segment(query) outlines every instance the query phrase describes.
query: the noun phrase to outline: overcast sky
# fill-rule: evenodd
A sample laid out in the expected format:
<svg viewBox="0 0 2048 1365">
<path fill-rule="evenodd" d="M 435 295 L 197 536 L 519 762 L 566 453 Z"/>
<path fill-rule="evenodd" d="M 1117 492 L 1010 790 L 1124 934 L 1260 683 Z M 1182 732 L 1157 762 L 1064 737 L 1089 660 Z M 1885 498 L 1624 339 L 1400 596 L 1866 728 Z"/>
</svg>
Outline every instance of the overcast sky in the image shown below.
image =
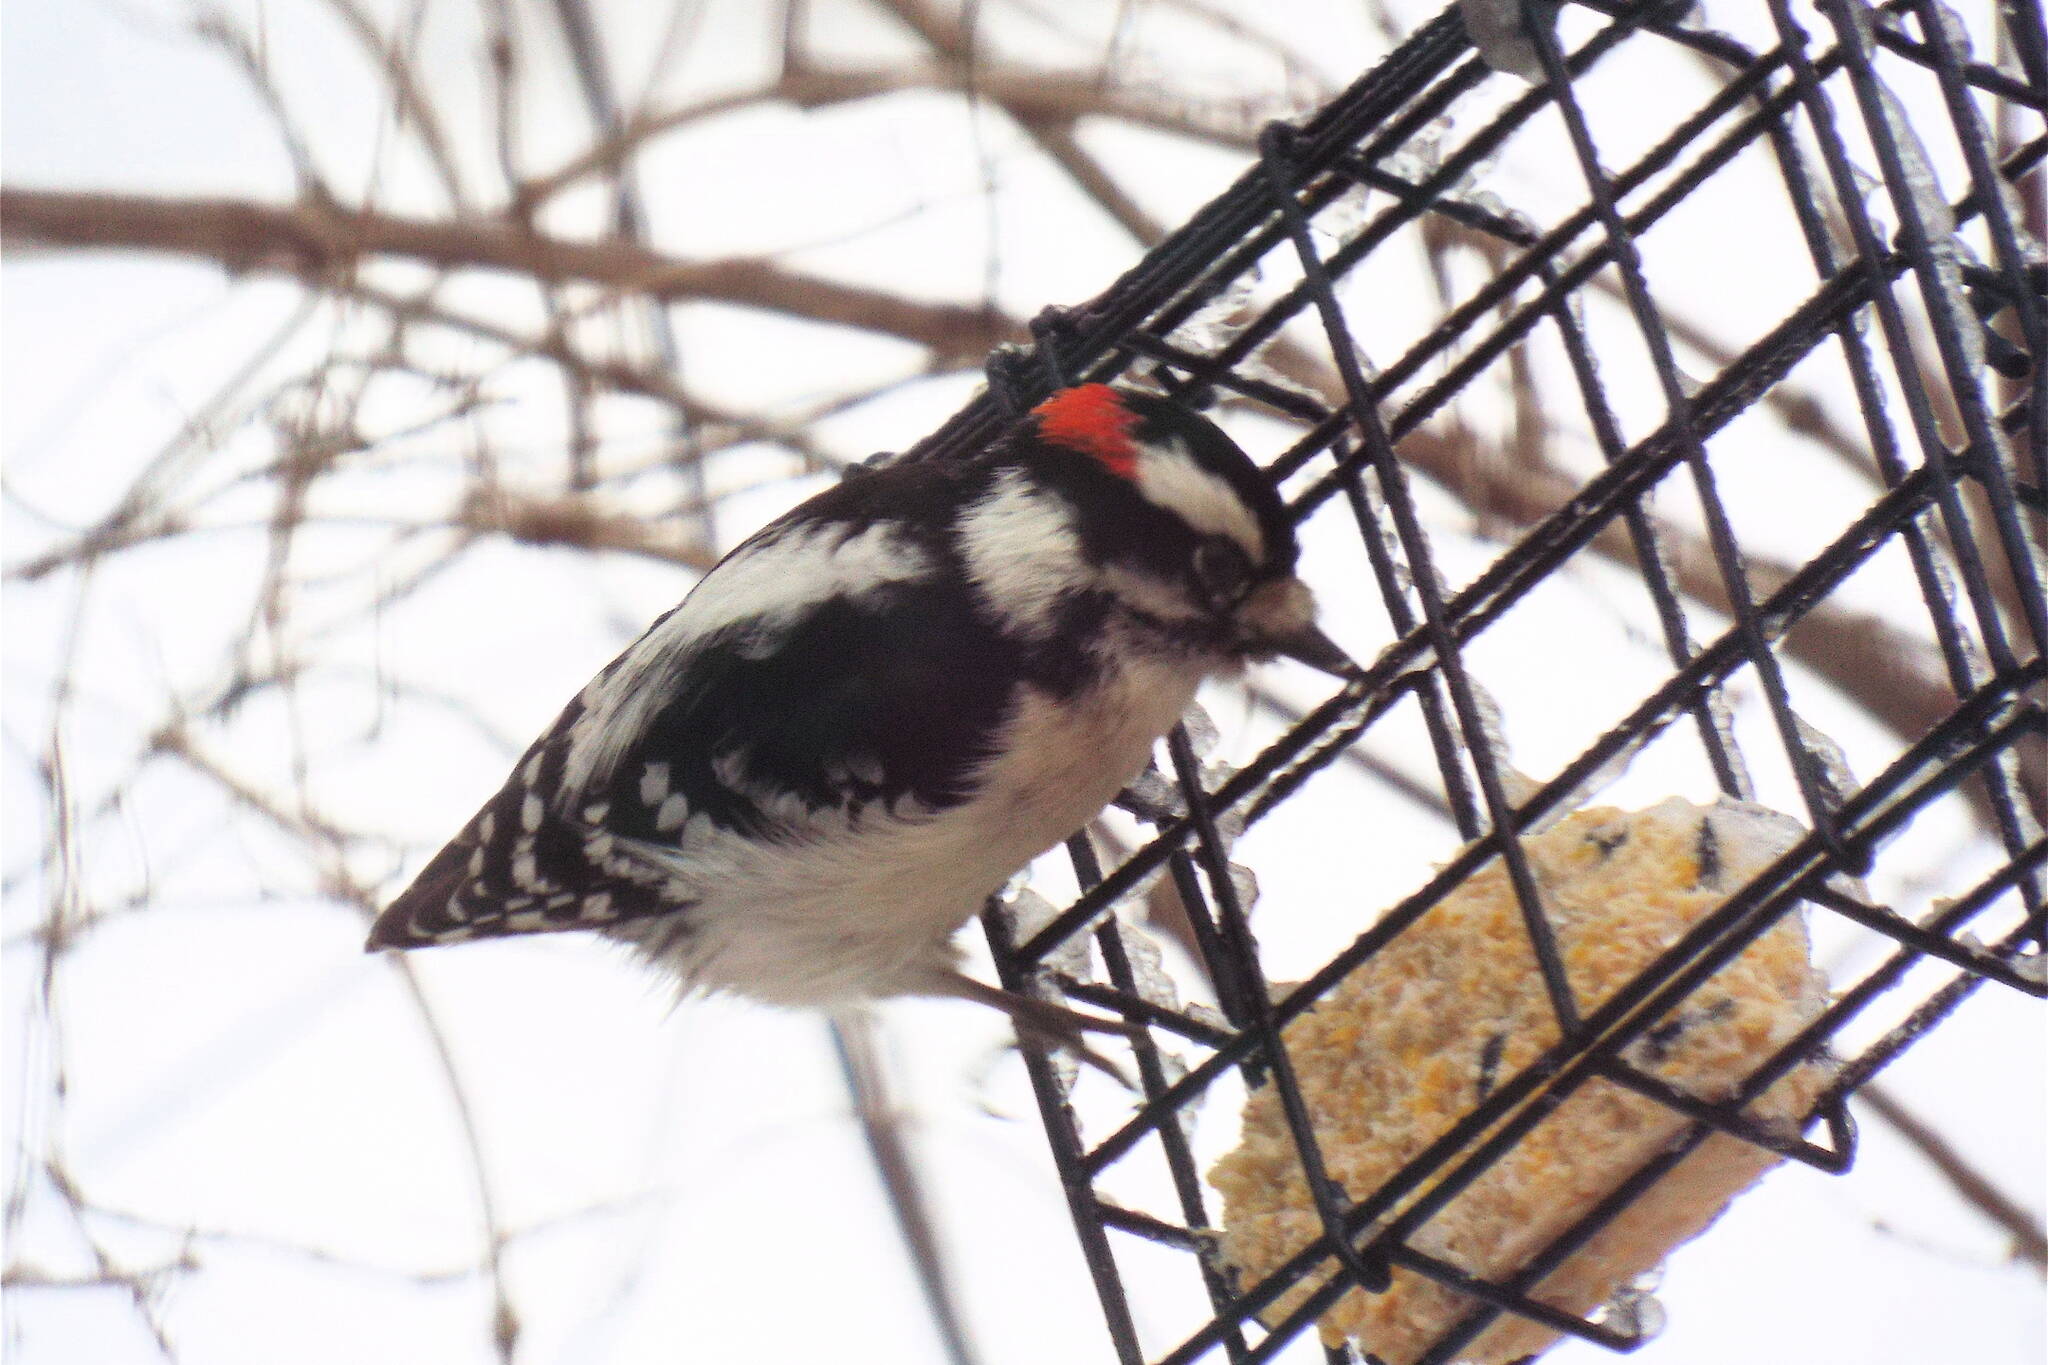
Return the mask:
<svg viewBox="0 0 2048 1365">
<path fill-rule="evenodd" d="M 224 529 L 7 589 L 7 1146 L 13 1158 L 10 1270 L 66 1280 L 170 1266 L 151 1310 L 188 1365 L 494 1360 L 479 1201 L 511 1236 L 499 1267 L 526 1362 L 942 1361 L 820 1020 L 723 1001 L 673 1002 L 621 954 L 571 938 L 481 944 L 418 959 L 417 987 L 361 951 L 362 915 L 325 894 L 301 847 L 180 764 L 133 765 L 168 698 L 210 695 L 257 618 L 268 494 L 229 488 L 209 506 Z M 677 565 L 504 544 L 481 548 L 412 598 L 310 646 L 318 672 L 290 705 L 269 694 L 198 732 L 221 762 L 266 790 L 291 790 L 294 755 L 311 754 L 321 811 L 392 837 L 349 868 L 390 893 L 503 777 L 507 759 L 596 668 L 689 585 Z M 995 302 L 1016 317 L 1094 294 L 1137 254 L 1000 115 L 915 93 L 807 115 L 780 105 L 707 125 L 642 164 L 657 241 L 687 258 L 776 249 L 787 263 L 933 299 Z M 1782 1168 L 1670 1263 L 1659 1294 L 1671 1324 L 1639 1358 L 1667 1365 L 1746 1360 L 1824 1365 L 2041 1365 L 2043 1284 L 1890 1128 L 1868 1119 L 1851 1175 Z M 273 385 L 363 323 L 279 280 L 151 257 L 13 252 L 5 268 L 6 558 L 19 565 L 100 517 L 255 352 Z M 7 185 L 286 199 L 293 169 L 271 119 L 219 51 L 184 33 L 174 4 L 4 0 L 4 175 Z M 881 1010 L 884 1041 L 980 1356 L 988 1365 L 1111 1358 L 1027 1085 L 999 1020 L 965 1005 L 909 1001 Z M 335 619 L 418 564 L 353 518 L 431 517 L 454 484 L 446 472 L 488 441 L 513 479 L 553 477 L 566 436 L 559 382 L 545 365 L 501 366 L 480 343 L 442 339 L 422 359 L 491 375 L 493 410 L 393 441 L 394 467 L 322 493 L 335 528 L 302 545 L 295 604 L 307 620 Z M 1341 769 L 1239 847 L 1261 883 L 1260 932 L 1275 979 L 1303 976 L 1456 848 L 1443 823 Z M 974 392 L 972 373 L 919 379 L 914 347 L 704 306 L 680 314 L 686 373 L 704 396 L 789 413 L 892 379 L 901 383 L 816 426 L 820 446 L 841 460 L 910 444 Z M 1475 655 L 1519 767 L 1548 776 L 1660 677 L 1648 611 L 1589 569 Z M 2048 1056 L 2039 1004 L 1988 986 L 1883 1079 L 2038 1219 L 2048 1167 Z M 392 153 L 388 113 L 328 4 L 275 0 L 234 9 L 260 40 L 295 122 L 344 194 L 437 214 L 419 161 Z M 1357 4 L 1295 0 L 1252 17 L 1303 57 L 1292 72 L 1199 24 L 1154 15 L 1126 39 L 1143 60 L 1184 59 L 1193 89 L 1287 114 L 1385 48 Z M 1796 558 L 1848 523 L 1863 495 L 1830 461 L 1758 419 L 1745 446 L 1715 447 L 1752 544 Z M 16 1289 L 6 1323 L 15 1365 L 152 1362 L 162 1353 L 121 1287 Z M 1754 244 L 1714 255 L 1734 211 L 1674 225 L 1661 261 L 1714 261 L 1673 275 L 1690 317 L 1740 344 L 1806 287 Z M 74 685 L 57 725 L 81 838 L 70 873 L 95 905 L 141 896 L 68 949 L 45 997 L 35 926 L 56 892 L 36 867 L 53 814 L 39 770 L 66 670 Z M 758 5 L 718 0 L 693 9 L 656 84 L 658 108 L 744 85 L 772 71 L 772 27 Z M 1087 142 L 1169 226 L 1230 183 L 1242 157 L 1162 135 L 1098 124 Z M 1877 893 L 1919 907 L 1965 888 L 1992 856 L 1960 812 L 1935 812 L 1881 869 Z M 420 48 L 467 158 L 491 158 L 474 15 L 431 4 Z M 715 465 L 721 546 L 811 490 L 788 451 L 755 446 Z M 1136 1247 L 1124 1267 L 1147 1346 L 1163 1352 L 1199 1321 L 1200 1287 L 1183 1256 Z M 1335 510 L 1305 533 L 1334 634 L 1367 658 L 1386 638 L 1355 585 L 1356 538 Z M 1612 162 L 1709 86 L 1663 69 L 1601 70 Z M 225 487 L 272 451 L 264 414 L 238 405 L 163 477 Z M 1118 8 L 1101 4 L 1062 37 L 1010 5 L 985 5 L 1014 52 L 1087 71 Z M 566 75 L 536 75 L 523 124 L 531 165 L 556 165 L 590 137 Z M 815 5 L 817 47 L 834 62 L 901 60 L 917 46 L 853 2 Z M 1627 807 L 1711 795 L 1695 763 L 1651 755 L 1600 798 Z M 1800 694 L 1865 777 L 1897 744 L 1810 677 Z M 667 7 L 603 6 L 623 89 L 645 85 Z M 604 458 L 652 459 L 670 431 L 651 404 L 599 407 Z M 1555 168 L 1504 159 L 1483 186 L 1540 215 L 1573 196 Z M 1426 289 L 1413 257 L 1377 276 L 1388 338 L 1414 328 Z M 1228 756 L 1243 759 L 1274 733 L 1234 692 L 1208 696 Z M 470 279 L 452 297 L 525 326 L 546 321 L 530 290 Z M 1471 574 L 1499 550 L 1442 498 L 1445 572 Z M 1816 927 L 1817 960 L 1840 981 L 1875 961 L 1872 945 L 1835 924 Z M 1239 1091 L 1223 1088 L 1203 1108 L 1196 1147 L 1211 1160 L 1234 1142 Z M 362 409 L 378 433 L 400 433 L 433 403 L 395 384 Z M 1128 1113 L 1130 1098 L 1090 1082 L 1079 1104 L 1097 1137 Z M 676 493 L 658 472 L 620 492 L 619 510 L 650 516 Z M 1854 589 L 1876 611 L 1910 581 L 1890 562 Z M 1282 429 L 1247 419 L 1233 429 L 1262 460 L 1282 448 Z M 443 689 L 465 716 L 389 691 L 393 677 Z M 55 1153 L 93 1211 L 81 1216 L 41 1165 Z M 1157 1180 L 1134 1168 L 1118 1195 L 1166 1209 Z M 571 197 L 556 230 L 595 223 L 602 202 Z M 1056 901 L 1072 878 L 1048 859 L 1034 882 Z M 1765 735 L 1755 695 L 1742 696 L 1738 734 Z M 1303 674 L 1269 680 L 1297 700 L 1322 695 Z M 1570 1343 L 1545 1359 L 1584 1365 L 1607 1353 Z M 1838 378 L 1817 373 L 1813 391 L 1843 412 Z M 1427 767 L 1390 726 L 1388 756 Z M 1641 377 L 1617 353 L 1611 384 Z"/>
</svg>

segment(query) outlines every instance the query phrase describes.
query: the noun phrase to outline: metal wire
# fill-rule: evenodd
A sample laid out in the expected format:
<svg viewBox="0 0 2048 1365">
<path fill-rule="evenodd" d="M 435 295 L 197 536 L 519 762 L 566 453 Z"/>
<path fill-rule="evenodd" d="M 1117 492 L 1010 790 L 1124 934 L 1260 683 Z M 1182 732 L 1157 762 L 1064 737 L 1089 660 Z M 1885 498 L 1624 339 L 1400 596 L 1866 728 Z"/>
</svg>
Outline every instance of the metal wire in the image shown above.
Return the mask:
<svg viewBox="0 0 2048 1365">
<path fill-rule="evenodd" d="M 1680 22 L 1667 5 L 1588 0 L 1568 9 L 1575 45 L 1531 24 L 1544 81 L 1515 87 L 1474 57 L 1455 12 L 1439 17 L 1311 119 L 1266 130 L 1258 165 L 1093 302 L 1039 317 L 1033 347 L 992 358 L 989 391 L 909 454 L 944 459 L 979 449 L 1055 386 L 1136 376 L 1194 403 L 1218 396 L 1286 418 L 1303 433 L 1270 467 L 1300 519 L 1341 498 L 1393 640 L 1356 684 L 1295 720 L 1263 753 L 1210 788 L 1189 735 L 1170 738 L 1174 808 L 1131 807 L 1155 833 L 1108 868 L 1086 835 L 1069 844 L 1080 894 L 1041 924 L 992 904 L 984 919 L 1000 977 L 1010 989 L 1051 988 L 1132 1021 L 1138 1108 L 1111 1132 L 1085 1135 L 1059 1061 L 1027 1053 L 1029 1073 L 1118 1361 L 1268 1360 L 1347 1292 L 1384 1289 L 1393 1266 L 1458 1290 L 1473 1307 L 1422 1359 L 1450 1361 L 1505 1312 L 1621 1350 L 1640 1343 L 1629 1323 L 1587 1320 L 1531 1298 L 1531 1289 L 1716 1132 L 1829 1172 L 1849 1169 L 1857 1150 L 1846 1098 L 1984 985 L 2043 997 L 2039 950 L 2048 915 L 2048 842 L 2040 831 L 2047 599 L 2038 542 L 2048 510 L 2048 268 L 2018 206 L 2039 190 L 2048 134 L 2001 149 L 1987 108 L 2048 117 L 2048 49 L 2038 0 L 2007 0 L 2001 12 L 2016 71 L 1974 59 L 1933 1 L 1767 0 L 1775 43 L 1762 51 Z M 1490 861 L 1506 872 L 1557 1030 L 1533 1061 L 1495 1084 L 1376 1190 L 1349 1190 L 1327 1175 L 1282 1030 Z M 1789 777 L 1808 834 L 1601 1002 L 1576 1000 L 1522 838 L 1666 732 L 1689 735 L 1721 792 L 1750 800 L 1758 761 Z M 1410 701 L 1434 757 L 1444 811 L 1463 847 L 1304 981 L 1275 995 L 1230 869 L 1226 822 L 1255 823 L 1287 804 Z M 1662 680 L 1544 783 L 1511 781 L 1466 651 L 1602 537 L 1625 546 L 1655 615 Z M 1540 337 L 1560 350 L 1601 466 L 1460 586 L 1448 584 L 1403 446 L 1484 374 Z M 1562 1099 L 1593 1080 L 1623 1087 L 1686 1120 L 1681 1139 L 1511 1274 L 1488 1280 L 1417 1247 L 1414 1234 L 1507 1153 Z M 1904 555 L 1952 703 L 1859 790 L 1844 789 L 1800 714 L 1786 643 L 1885 550 Z M 1721 1102 L 1702 1101 L 1630 1063 L 1630 1049 L 1761 934 L 1793 913 L 1831 916 L 1887 945 L 1883 956 Z M 1752 577 L 1724 488 L 1716 437 L 1819 353 L 1845 375 L 1877 488 L 1859 515 L 1778 579 Z M 1813 288 L 1700 384 L 1682 373 L 1673 322 L 1638 246 L 1648 232 L 1736 165 L 1767 166 L 1784 188 L 1780 212 L 1812 271 Z M 1243 1283 L 1215 1258 L 1212 1209 L 1186 1122 L 1214 1084 L 1232 1072 L 1274 1088 L 1323 1228 L 1316 1241 L 1257 1283 Z M 1346 312 L 1344 283 L 1379 252 L 1435 221 L 1492 244 L 1494 275 L 1373 367 Z M 1944 802 L 1975 810 L 2003 856 L 1918 917 L 1849 890 L 1889 836 Z M 1654 46 L 1684 50 L 1718 85 L 1626 166 L 1603 164 L 1606 107 L 1585 93 L 1588 74 Z M 1145 990 L 1116 905 L 1158 873 L 1179 897 L 1222 1014 L 1176 1006 Z M 1540 120 L 1563 132 L 1583 202 L 1544 221 L 1462 190 L 1476 169 Z M 1134 1240 L 1185 1255 L 1208 1310 L 1149 1356 L 1126 1295 L 1120 1248 Z M 1654 378 L 1663 418 L 1631 437 L 1581 302 L 1610 286 Z M 1935 91 L 1969 183 L 1952 203 L 1932 198 L 1921 145 L 1887 83 L 1910 78 Z M 1773 1082 L 1825 1050 L 1838 1064 L 1798 1137 L 1743 1112 Z M 1292 281 L 1222 335 L 1191 341 L 1183 329 L 1204 307 L 1280 261 Z M 1675 568 L 1683 555 L 1644 500 L 1660 487 L 1698 513 L 1717 602 Z M 1120 1206 L 1099 1188 L 1112 1165 L 1156 1159 L 1172 1192 L 1171 1213 Z M 1739 676 L 1757 693 L 1769 724 L 1739 748 L 1725 690 Z M 1322 386 L 1298 383 L 1261 358 L 1314 337 Z M 1881 1000 L 1897 1022 L 1864 1044 L 1846 1030 Z M 1050 964 L 1075 943 L 1093 949 L 1099 981 Z M 1971 260 L 1955 233 L 1973 224 L 1989 259 Z M 1318 1286 L 1276 1319 L 1273 1306 L 1304 1280 Z"/>
</svg>

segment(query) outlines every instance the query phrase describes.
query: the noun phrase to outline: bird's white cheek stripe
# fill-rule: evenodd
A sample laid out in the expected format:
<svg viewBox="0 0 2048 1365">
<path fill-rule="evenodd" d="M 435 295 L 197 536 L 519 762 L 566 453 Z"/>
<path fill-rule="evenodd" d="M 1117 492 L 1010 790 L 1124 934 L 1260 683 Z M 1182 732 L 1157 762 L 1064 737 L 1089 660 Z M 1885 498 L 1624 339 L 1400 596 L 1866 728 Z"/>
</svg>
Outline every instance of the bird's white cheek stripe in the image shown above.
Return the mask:
<svg viewBox="0 0 2048 1365">
<path fill-rule="evenodd" d="M 1164 445 L 1140 445 L 1134 480 L 1142 494 L 1153 503 L 1176 514 L 1189 525 L 1202 533 L 1228 536 L 1243 548 L 1253 563 L 1264 562 L 1265 538 L 1255 516 L 1229 483 L 1197 465 L 1183 443 L 1177 439 Z"/>
<path fill-rule="evenodd" d="M 989 603 L 1028 638 L 1042 638 L 1053 630 L 1059 596 L 1081 576 L 1071 509 L 1055 495 L 1033 489 L 1019 472 L 1006 472 L 986 495 L 969 509 L 960 524 L 958 543 L 970 577 Z"/>
</svg>

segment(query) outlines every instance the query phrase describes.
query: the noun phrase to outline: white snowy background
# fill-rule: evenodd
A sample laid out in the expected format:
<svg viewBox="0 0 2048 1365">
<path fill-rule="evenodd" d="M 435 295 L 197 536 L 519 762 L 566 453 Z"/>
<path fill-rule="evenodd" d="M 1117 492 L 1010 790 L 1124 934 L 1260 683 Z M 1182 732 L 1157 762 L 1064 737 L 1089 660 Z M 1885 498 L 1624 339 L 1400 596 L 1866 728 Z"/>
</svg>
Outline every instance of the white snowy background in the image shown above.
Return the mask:
<svg viewBox="0 0 2048 1365">
<path fill-rule="evenodd" d="M 555 363 L 452 325 L 409 330 L 403 369 L 377 362 L 390 315 L 362 293 L 320 298 L 280 275 L 154 255 L 11 249 L 5 274 L 6 628 L 6 1350 L 15 1365 L 278 1362 L 945 1360 L 863 1141 L 824 1022 L 724 1000 L 673 1002 L 622 955 L 574 937 L 481 944 L 395 963 L 363 956 L 364 911 L 348 890 L 388 896 L 502 778 L 510 758 L 588 676 L 686 588 L 704 533 L 720 549 L 833 476 L 824 465 L 911 443 L 975 391 L 978 361 L 863 332 L 703 301 L 670 310 L 691 395 L 804 435 L 730 441 L 703 465 L 713 505 L 690 514 L 669 410 L 605 388 L 577 404 Z M 191 7 L 148 0 L 4 0 L 6 185 L 288 202 L 301 184 L 265 83 L 336 201 L 429 218 L 457 211 L 351 20 L 393 36 L 438 113 L 470 212 L 502 206 L 491 34 L 513 32 L 522 68 L 509 160 L 539 176 L 588 149 L 594 136 L 549 4 L 301 0 Z M 757 258 L 921 301 L 990 306 L 1013 320 L 1091 296 L 1143 249 L 992 99 L 963 99 L 958 76 L 814 109 L 748 98 L 635 147 L 651 242 L 682 259 Z M 2044 1362 L 2042 1271 L 1887 1125 L 1868 1116 L 1852 1174 L 1782 1168 L 1667 1267 L 1654 1362 Z M 878 1012 L 898 1104 L 979 1361 L 1097 1361 L 1111 1354 L 1023 1076 L 1000 1021 L 965 1005 L 902 1001 Z M 1431 15 L 1426 7 L 1301 0 L 1265 5 L 984 2 L 971 12 L 991 71 L 1033 68 L 1140 94 L 1210 129 L 1304 113 Z M 1340 766 L 1239 845 L 1262 885 L 1258 925 L 1274 978 L 1304 975 L 1456 847 L 1445 823 Z M 1569 571 L 1473 651 L 1519 767 L 1546 777 L 1665 675 L 1646 598 L 1610 565 Z M 2047 1165 L 2048 1063 L 2040 1005 L 1989 986 L 1883 1076 L 1883 1084 L 2039 1224 Z M 1749 159 L 1645 247 L 1654 285 L 1693 329 L 1739 348 L 1812 287 L 1767 163 Z M 638 1 L 595 6 L 615 85 L 632 108 L 681 109 L 779 79 L 784 6 Z M 1758 412 L 1713 446 L 1746 548 L 1797 563 L 1868 505 L 1871 485 L 1777 415 Z M 633 301 L 494 275 L 379 263 L 352 282 L 541 339 L 559 325 L 590 353 L 660 368 Z M 1170 227 L 1242 172 L 1244 149 L 1098 113 L 1068 131 L 1155 224 Z M 575 439 L 592 451 L 604 509 L 648 527 L 647 553 L 599 553 L 447 527 L 483 461 L 506 498 L 557 492 Z M 1700 67 L 1621 54 L 1588 81 L 1594 108 L 1643 112 L 1597 126 L 1609 165 L 1622 165 L 1713 89 Z M 1908 909 L 1969 887 L 1997 857 L 1960 801 L 1932 812 L 1882 860 L 1872 890 Z M 830 69 L 925 71 L 939 58 L 893 3 L 796 6 L 809 61 Z M 1387 640 L 1339 501 L 1308 528 L 1308 562 L 1338 637 L 1367 658 Z M 1363 344 L 1416 335 L 1442 303 L 1412 248 L 1346 286 Z M 1201 1316 L 1186 1257 L 1137 1249 L 1124 1264 L 1142 1335 L 1164 1351 Z M 1479 186 L 1543 218 L 1583 193 L 1554 133 L 1501 158 Z M 1867 778 L 1900 742 L 1809 672 L 1793 670 L 1801 709 Z M 1677 739 L 1648 753 L 1600 799 L 1629 807 L 1712 792 L 1700 761 Z M 1453 583 L 1485 566 L 1505 533 L 1433 487 L 1422 498 Z M 1924 613 L 1896 551 L 1850 585 L 1848 601 L 1925 639 Z M 132 497 L 181 509 L 143 544 L 80 557 L 75 538 Z M 585 177 L 539 220 L 562 237 L 603 236 L 612 204 L 602 177 Z M 332 449 L 281 559 L 279 452 Z M 1662 412 L 1641 361 L 1618 341 L 1604 377 L 1636 433 Z M 1237 693 L 1208 698 L 1229 754 L 1246 756 L 1274 731 Z M 1812 364 L 1794 379 L 1838 429 L 1860 431 L 1839 365 Z M 1878 960 L 1870 939 L 1817 923 L 1818 959 L 1843 981 Z M 1377 756 L 1427 777 L 1412 717 L 1372 738 Z M 1510 405 L 1482 384 L 1460 410 L 1464 430 L 1505 435 Z M 1736 687 L 1737 733 L 1758 757 L 1774 746 L 1753 683 Z M 1211 1159 L 1235 1138 L 1232 1090 L 1205 1106 L 1197 1146 Z M 1084 1082 L 1082 1115 L 1098 1137 L 1128 1113 L 1130 1097 Z M 1232 428 L 1262 458 L 1290 438 L 1278 425 L 1239 417 Z M 1759 761 L 1761 798 L 1797 811 L 1781 762 Z M 1708 17 L 1766 43 L 1761 14 L 1728 4 Z M 1486 278 L 1483 261 L 1449 252 L 1454 298 Z M 1569 435 L 1553 459 L 1584 475 L 1598 452 Z M 1952 144 L 1930 150 L 1952 199 L 1964 184 Z M 1958 11 L 1991 61 L 1992 6 Z M 1323 695 L 1309 676 L 1265 680 L 1296 702 Z M 1940 117 L 1926 84 L 1901 91 L 1915 116 Z M 1071 883 L 1050 858 L 1037 875 L 1050 898 Z M 1608 1355 L 1569 1343 L 1546 1359 L 1582 1364 Z"/>
</svg>

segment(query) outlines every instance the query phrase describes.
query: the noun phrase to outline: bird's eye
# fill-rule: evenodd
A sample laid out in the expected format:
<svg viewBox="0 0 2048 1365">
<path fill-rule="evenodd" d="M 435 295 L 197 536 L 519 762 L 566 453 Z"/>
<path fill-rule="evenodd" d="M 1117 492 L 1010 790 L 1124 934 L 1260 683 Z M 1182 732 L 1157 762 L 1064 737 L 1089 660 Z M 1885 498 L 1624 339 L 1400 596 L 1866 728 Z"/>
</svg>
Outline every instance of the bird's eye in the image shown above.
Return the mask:
<svg viewBox="0 0 2048 1365">
<path fill-rule="evenodd" d="M 1249 558 L 1240 546 L 1228 539 L 1215 538 L 1204 541 L 1196 547 L 1193 559 L 1193 571 L 1196 582 L 1213 606 L 1221 607 L 1233 605 L 1242 598 L 1252 579 L 1253 569 Z"/>
</svg>

